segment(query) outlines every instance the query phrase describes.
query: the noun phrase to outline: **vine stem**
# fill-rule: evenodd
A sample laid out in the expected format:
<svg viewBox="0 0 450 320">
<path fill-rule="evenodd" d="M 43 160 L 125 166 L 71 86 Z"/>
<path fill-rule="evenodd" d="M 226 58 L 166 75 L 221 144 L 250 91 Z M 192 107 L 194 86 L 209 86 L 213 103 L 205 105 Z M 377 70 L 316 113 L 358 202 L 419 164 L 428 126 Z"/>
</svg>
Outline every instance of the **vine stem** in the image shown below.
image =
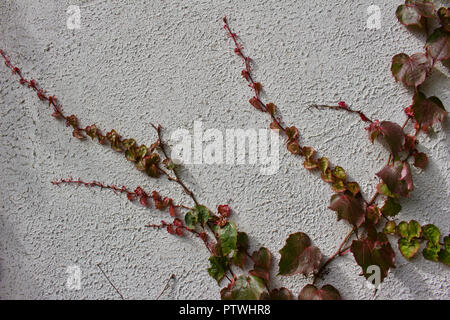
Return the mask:
<svg viewBox="0 0 450 320">
<path fill-rule="evenodd" d="M 169 285 L 169 283 L 171 279 L 175 279 L 175 274 L 171 274 L 171 275 L 167 281 L 166 285 L 165 286 L 161 292 L 155 300 L 159 300 L 159 299 L 161 296 L 167 289 Z"/>
<path fill-rule="evenodd" d="M 104 271 L 101 267 L 101 263 L 98 263 L 97 266 L 101 271 L 110 284 L 115 290 L 118 293 L 122 300 L 125 300 L 124 296 L 121 293 L 117 288 L 112 282 Z"/>
<path fill-rule="evenodd" d="M 349 239 L 355 230 L 355 227 L 353 227 L 346 236 L 340 245 L 337 251 L 322 265 L 314 276 L 313 285 L 317 280 L 328 264 L 332 262 L 335 258 L 344 254 L 344 252 L 348 250 L 348 248 L 342 249 Z"/>
<path fill-rule="evenodd" d="M 200 205 L 196 197 L 192 191 L 188 188 L 180 178 L 175 168 L 172 170 L 175 176 L 175 178 L 174 178 L 164 170 L 160 168 L 160 171 L 164 173 L 168 178 L 171 181 L 173 181 L 179 184 L 183 189 L 192 199 L 196 205 Z M 160 148 L 166 159 L 170 159 L 170 158 L 167 153 L 161 135 L 161 126 L 156 127 L 155 125 L 151 124 L 154 129 L 156 130 L 158 137 L 159 144 Z"/>
</svg>

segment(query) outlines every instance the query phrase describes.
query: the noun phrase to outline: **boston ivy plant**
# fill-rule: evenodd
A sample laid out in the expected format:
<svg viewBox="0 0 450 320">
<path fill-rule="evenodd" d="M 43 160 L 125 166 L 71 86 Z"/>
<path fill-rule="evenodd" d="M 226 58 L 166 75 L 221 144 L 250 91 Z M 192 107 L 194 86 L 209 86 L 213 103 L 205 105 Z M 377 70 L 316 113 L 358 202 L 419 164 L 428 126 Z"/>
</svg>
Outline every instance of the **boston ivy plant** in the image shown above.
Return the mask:
<svg viewBox="0 0 450 320">
<path fill-rule="evenodd" d="M 350 181 L 344 168 L 330 163 L 326 156 L 317 157 L 314 147 L 300 145 L 300 129 L 284 123 L 275 104 L 262 102 L 260 95 L 262 84 L 256 81 L 251 68 L 251 59 L 245 54 L 236 34 L 232 32 L 227 19 L 223 19 L 225 30 L 235 46 L 234 51 L 243 61 L 242 77 L 248 82 L 253 94 L 248 102 L 259 112 L 267 114 L 270 119 L 270 128 L 278 131 L 284 136 L 287 151 L 301 159 L 305 169 L 316 173 L 334 192 L 329 203 L 329 209 L 337 213 L 337 219 L 348 222 L 350 229 L 335 253 L 325 261 L 320 249 L 313 245 L 309 236 L 302 232 L 297 232 L 288 236 L 280 254 L 277 276 L 289 276 L 300 274 L 313 277 L 313 283 L 306 285 L 296 296 L 287 288 L 274 288 L 271 283 L 272 254 L 265 246 L 249 253 L 249 237 L 230 220 L 231 210 L 227 204 L 218 205 L 214 210 L 199 202 L 198 198 L 181 179 L 178 166 L 168 155 L 167 144 L 162 138 L 162 127 L 153 125 L 156 135 L 156 141 L 147 147 L 131 138 L 124 138 L 113 129 L 105 134 L 94 124 L 83 127 L 75 115 L 66 115 L 56 97 L 48 94 L 33 80 L 26 79 L 19 68 L 13 65 L 4 51 L 0 50 L 6 66 L 18 77 L 21 84 L 35 91 L 39 99 L 48 103 L 54 117 L 64 122 L 71 130 L 74 137 L 81 140 L 91 138 L 121 154 L 139 170 L 151 178 L 164 177 L 181 187 L 190 197 L 193 204 L 178 204 L 168 197 L 163 197 L 156 191 L 148 192 L 139 187 L 132 189 L 122 186 L 108 185 L 95 181 L 87 182 L 70 178 L 52 182 L 56 185 L 80 185 L 112 190 L 117 194 L 126 194 L 129 201 L 137 201 L 143 206 L 169 212 L 170 221 L 162 220 L 160 224 L 148 224 L 148 228 L 163 229 L 178 237 L 191 235 L 199 239 L 210 253 L 208 273 L 220 286 L 225 278 L 229 282 L 220 292 L 222 299 L 239 299 L 314 300 L 341 299 L 340 292 L 329 283 L 317 288 L 316 282 L 323 277 L 324 271 L 333 260 L 340 256 L 352 253 L 355 261 L 361 268 L 362 275 L 368 279 L 372 274 L 374 265 L 380 269 L 380 281 L 384 280 L 395 265 L 395 253 L 392 246 L 397 245 L 401 254 L 410 261 L 419 253 L 423 242 L 427 242 L 421 253 L 425 259 L 450 265 L 450 237 L 441 234 L 440 230 L 432 224 L 423 225 L 415 220 L 395 222 L 402 208 L 398 200 L 409 197 L 414 188 L 411 165 L 424 170 L 428 162 L 428 156 L 419 150 L 418 135 L 430 132 L 435 124 L 444 120 L 447 113 L 440 99 L 436 97 L 428 97 L 419 89 L 432 71 L 436 63 L 449 59 L 450 12 L 449 8 L 436 9 L 433 2 L 425 0 L 406 0 L 405 4 L 398 7 L 396 15 L 401 24 L 427 29 L 431 19 L 440 26 L 429 35 L 422 52 L 411 54 L 401 53 L 393 56 L 391 69 L 394 79 L 414 89 L 411 106 L 404 108 L 406 119 L 402 125 L 386 120 L 372 120 L 362 112 L 351 108 L 343 100 L 334 106 L 314 105 L 317 109 L 332 109 L 358 115 L 367 126 L 370 141 L 383 140 L 388 148 L 389 155 L 386 165 L 376 173 L 379 179 L 376 193 L 369 199 L 364 199 L 358 182 Z M 406 132 L 407 123 L 413 124 L 413 132 Z M 397 243 L 391 241 L 393 236 L 398 238 Z M 248 263 L 253 266 L 246 272 Z"/>
</svg>

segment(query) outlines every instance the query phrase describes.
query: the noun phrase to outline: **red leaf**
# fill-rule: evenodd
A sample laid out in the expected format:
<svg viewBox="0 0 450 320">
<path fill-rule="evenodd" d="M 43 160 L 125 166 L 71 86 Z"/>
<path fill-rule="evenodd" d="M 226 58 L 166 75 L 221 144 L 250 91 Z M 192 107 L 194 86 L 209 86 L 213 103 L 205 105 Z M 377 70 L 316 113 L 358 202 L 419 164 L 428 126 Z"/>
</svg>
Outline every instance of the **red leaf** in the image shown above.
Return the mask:
<svg viewBox="0 0 450 320">
<path fill-rule="evenodd" d="M 326 285 L 321 288 L 322 289 L 316 289 L 318 288 L 313 285 L 309 284 L 303 288 L 299 294 L 298 299 L 299 300 L 341 300 L 341 297 L 339 291 L 332 286 L 330 285 Z"/>
<path fill-rule="evenodd" d="M 364 205 L 360 199 L 346 194 L 336 194 L 331 197 L 330 206 L 328 207 L 332 210 L 337 212 L 338 216 L 338 220 L 343 219 L 347 220 L 348 222 L 357 227 L 361 226 L 365 219 L 365 209 Z"/>
<path fill-rule="evenodd" d="M 218 213 L 223 216 L 226 217 L 228 217 L 230 214 L 231 210 L 229 206 L 227 205 L 219 205 L 218 208 Z"/>
<path fill-rule="evenodd" d="M 445 117 L 447 113 L 441 101 L 437 97 L 433 97 L 427 98 L 422 92 L 418 92 L 414 95 L 413 102 L 411 108 L 414 116 L 414 120 L 418 123 L 419 126 L 422 131 L 427 132 L 430 126 L 438 122 L 442 122 Z"/>
</svg>

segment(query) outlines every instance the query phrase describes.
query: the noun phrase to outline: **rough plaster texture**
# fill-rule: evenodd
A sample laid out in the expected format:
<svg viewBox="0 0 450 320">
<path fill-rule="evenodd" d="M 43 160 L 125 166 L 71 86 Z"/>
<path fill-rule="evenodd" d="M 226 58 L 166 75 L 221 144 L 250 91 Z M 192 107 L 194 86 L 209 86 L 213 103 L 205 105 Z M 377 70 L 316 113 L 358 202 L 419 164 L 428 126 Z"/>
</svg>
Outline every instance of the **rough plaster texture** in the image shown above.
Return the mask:
<svg viewBox="0 0 450 320">
<path fill-rule="evenodd" d="M 325 0 L 321 1 L 188 1 L 19 1 L 3 0 L 0 5 L 0 45 L 22 69 L 26 76 L 36 78 L 49 92 L 59 96 L 67 113 L 76 113 L 84 126 L 94 122 L 104 129 L 114 128 L 123 135 L 147 144 L 156 138 L 148 123 L 159 123 L 168 128 L 167 135 L 178 127 L 192 130 L 194 120 L 203 120 L 203 128 L 267 128 L 268 120 L 248 105 L 250 92 L 240 75 L 241 65 L 223 31 L 221 18 L 227 14 L 234 29 L 240 34 L 249 55 L 253 58 L 256 78 L 264 83 L 265 95 L 278 105 L 286 122 L 300 127 L 302 144 L 314 146 L 334 163 L 344 166 L 352 178 L 360 183 L 365 195 L 373 194 L 377 181 L 374 174 L 386 161 L 386 151 L 379 143 L 369 144 L 362 122 L 346 113 L 307 111 L 308 104 L 344 100 L 361 109 L 370 117 L 404 122 L 403 108 L 409 104 L 413 92 L 394 81 L 390 73 L 390 58 L 399 51 L 411 54 L 421 50 L 425 37 L 408 31 L 397 22 L 393 12 L 400 1 Z M 181 190 L 163 179 L 149 180 L 113 151 L 93 143 L 77 141 L 63 124 L 53 120 L 48 109 L 29 89 L 22 88 L 6 68 L 0 67 L 1 198 L 0 233 L 0 299 L 78 299 L 119 298 L 95 265 L 99 262 L 126 298 L 151 299 L 157 296 L 172 272 L 177 278 L 162 297 L 166 299 L 219 299 L 219 287 L 207 273 L 208 253 L 197 239 L 181 239 L 143 227 L 148 222 L 157 223 L 164 215 L 154 210 L 145 209 L 109 192 L 50 185 L 51 180 L 69 175 L 133 187 L 138 185 L 189 202 Z M 188 165 L 182 175 L 204 203 L 212 207 L 225 203 L 231 204 L 238 227 L 250 235 L 252 250 L 264 244 L 273 252 L 277 264 L 280 250 L 290 232 L 305 231 L 326 256 L 332 254 L 349 228 L 344 222 L 336 222 L 336 215 L 326 208 L 333 191 L 315 175 L 304 170 L 298 159 L 290 155 L 280 146 L 280 168 L 277 176 L 262 176 L 257 165 Z M 449 125 L 445 122 L 432 137 L 420 135 L 421 149 L 430 156 L 430 165 L 425 172 L 414 171 L 416 188 L 410 199 L 402 202 L 401 219 L 437 224 L 445 234 L 449 232 Z M 449 299 L 449 269 L 441 264 L 427 262 L 420 256 L 411 264 L 397 254 L 397 267 L 388 277 L 376 299 Z M 325 281 L 336 286 L 346 299 L 372 299 L 373 291 L 366 288 L 358 267 L 350 255 L 334 261 Z M 449 108 L 449 69 L 439 64 L 423 88 L 428 95 L 437 94 Z M 81 30 L 70 30 L 66 28 L 67 7 L 74 4 L 81 7 Z M 82 290 L 68 290 L 66 267 L 78 265 L 82 272 Z M 372 3 L 381 8 L 381 30 L 366 29 L 367 8 Z M 273 284 L 287 286 L 297 293 L 311 279 L 295 276 L 275 279 Z"/>
</svg>

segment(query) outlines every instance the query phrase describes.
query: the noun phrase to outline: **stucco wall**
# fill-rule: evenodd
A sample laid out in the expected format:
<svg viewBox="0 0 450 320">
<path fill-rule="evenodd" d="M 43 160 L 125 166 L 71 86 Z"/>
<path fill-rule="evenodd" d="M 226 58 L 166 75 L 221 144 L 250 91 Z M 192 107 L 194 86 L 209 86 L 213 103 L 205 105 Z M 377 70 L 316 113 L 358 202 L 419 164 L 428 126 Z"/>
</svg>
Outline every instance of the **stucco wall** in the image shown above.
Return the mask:
<svg viewBox="0 0 450 320">
<path fill-rule="evenodd" d="M 149 123 L 159 123 L 166 127 L 166 138 L 174 130 L 184 128 L 192 131 L 194 120 L 202 120 L 204 129 L 266 128 L 269 120 L 248 105 L 250 92 L 240 74 L 242 66 L 223 30 L 221 18 L 226 14 L 254 61 L 255 77 L 263 83 L 266 97 L 277 104 L 286 122 L 299 127 L 302 144 L 314 146 L 333 163 L 344 166 L 352 179 L 359 182 L 366 196 L 373 194 L 377 181 L 374 174 L 385 164 L 387 152 L 378 142 L 371 146 L 361 120 L 345 113 L 311 111 L 306 107 L 313 103 L 334 103 L 342 99 L 374 118 L 404 122 L 403 108 L 410 103 L 412 91 L 394 82 L 389 69 L 393 54 L 420 52 L 425 36 L 411 33 L 397 22 L 394 13 L 401 1 L 324 0 L 320 1 L 188 1 L 20 1 L 3 0 L 0 5 L 0 45 L 27 76 L 34 78 L 51 93 L 59 97 L 67 113 L 78 115 L 83 125 L 94 123 L 105 129 L 114 128 L 124 136 L 149 144 L 156 138 Z M 0 254 L 0 298 L 76 299 L 119 298 L 95 264 L 102 262 L 105 271 L 127 299 L 155 299 L 173 272 L 177 277 L 162 297 L 166 299 L 219 299 L 219 287 L 207 273 L 209 255 L 198 239 L 187 237 L 182 239 L 144 227 L 148 222 L 157 223 L 166 216 L 158 211 L 143 208 L 109 192 L 51 185 L 50 180 L 68 176 L 160 191 L 164 195 L 190 203 L 181 190 L 163 179 L 150 180 L 112 150 L 90 142 L 77 141 L 66 127 L 52 118 L 49 109 L 29 90 L 21 86 L 5 67 L 0 67 L 0 169 L 1 175 Z M 203 203 L 211 207 L 226 203 L 232 207 L 238 227 L 249 234 L 252 250 L 264 245 L 270 248 L 278 264 L 278 252 L 290 233 L 304 231 L 326 255 L 332 254 L 350 227 L 343 222 L 337 222 L 335 213 L 327 209 L 332 190 L 316 176 L 306 171 L 299 160 L 287 153 L 281 143 L 279 173 L 274 176 L 262 176 L 258 165 L 187 165 L 182 175 Z M 399 219 L 438 224 L 444 234 L 449 232 L 449 127 L 447 121 L 430 137 L 420 134 L 421 149 L 429 155 L 430 163 L 426 171 L 413 170 L 416 188 L 410 199 L 402 202 L 403 210 Z M 390 274 L 376 297 L 380 299 L 449 299 L 449 268 L 426 261 L 420 255 L 410 264 L 397 253 L 397 268 Z M 337 287 L 345 299 L 372 299 L 373 291 L 366 288 L 353 257 L 347 256 L 334 261 L 325 281 Z M 439 64 L 423 88 L 428 95 L 437 94 L 449 109 L 449 69 Z M 296 293 L 310 280 L 299 276 L 274 279 L 274 285 L 287 287 Z M 366 29 L 367 8 L 371 3 L 381 8 L 381 29 Z M 79 266 L 82 276 L 81 290 L 67 290 L 67 266 Z M 79 5 L 81 12 L 81 29 L 71 30 L 66 27 L 68 5 Z"/>
</svg>

